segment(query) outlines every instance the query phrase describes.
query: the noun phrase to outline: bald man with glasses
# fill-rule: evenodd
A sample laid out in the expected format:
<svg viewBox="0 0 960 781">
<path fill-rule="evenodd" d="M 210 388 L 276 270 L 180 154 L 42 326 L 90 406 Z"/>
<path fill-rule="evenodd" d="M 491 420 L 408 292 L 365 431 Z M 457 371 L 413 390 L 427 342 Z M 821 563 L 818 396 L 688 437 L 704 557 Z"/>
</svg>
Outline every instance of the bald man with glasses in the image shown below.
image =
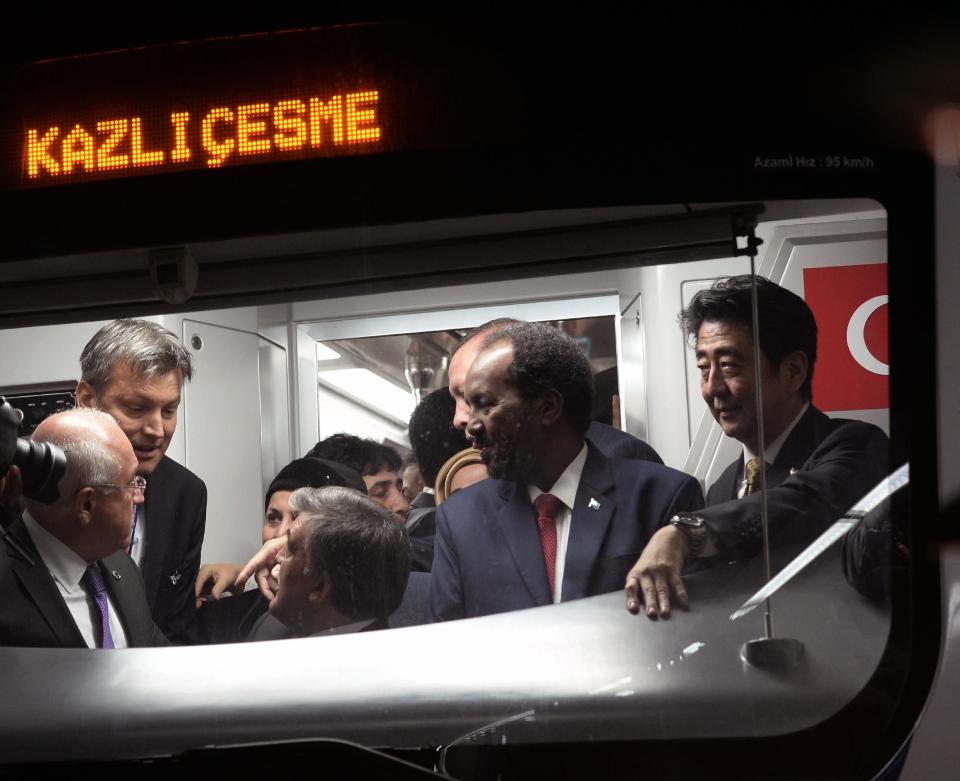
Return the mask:
<svg viewBox="0 0 960 781">
<path fill-rule="evenodd" d="M 143 502 L 146 479 L 137 475 L 138 460 L 128 439 L 112 416 L 96 410 L 75 409 L 49 417 L 37 429 L 32 439 L 58 445 L 66 455 L 68 469 L 58 485 L 60 496 L 52 505 L 27 498 L 24 513 L 4 532 L 0 552 L 0 645 L 36 647 L 116 648 L 164 645 L 168 642 L 151 618 L 140 571 L 124 549 L 130 544 L 134 507 Z"/>
</svg>

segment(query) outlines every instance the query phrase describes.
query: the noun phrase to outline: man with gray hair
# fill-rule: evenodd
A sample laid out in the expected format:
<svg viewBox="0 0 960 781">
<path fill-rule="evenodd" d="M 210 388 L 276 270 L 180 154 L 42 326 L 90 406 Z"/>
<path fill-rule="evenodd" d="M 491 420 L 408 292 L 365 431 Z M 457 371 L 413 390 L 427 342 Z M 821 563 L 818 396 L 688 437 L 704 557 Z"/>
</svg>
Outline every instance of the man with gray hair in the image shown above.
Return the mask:
<svg viewBox="0 0 960 781">
<path fill-rule="evenodd" d="M 278 587 L 269 605 L 269 611 L 254 627 L 249 638 L 253 641 L 351 633 L 387 628 L 386 618 L 401 604 L 409 575 L 409 544 L 406 532 L 393 513 L 360 492 L 343 487 L 326 487 L 318 489 L 300 488 L 291 497 L 290 504 L 298 513 L 288 531 L 286 547 L 279 557 Z"/>
<path fill-rule="evenodd" d="M 67 461 L 66 473 L 58 485 L 60 496 L 52 505 L 26 498 L 26 509 L 4 534 L 0 552 L 0 646 L 117 648 L 168 644 L 151 618 L 140 573 L 123 549 L 130 541 L 134 507 L 142 503 L 145 479 L 137 475 L 137 460 L 129 441 L 110 415 L 94 410 L 71 410 L 46 418 L 34 432 L 34 441 L 54 443 L 64 451 Z"/>
<path fill-rule="evenodd" d="M 142 320 L 124 319 L 113 321 L 101 328 L 86 345 L 80 357 L 81 379 L 76 388 L 77 406 L 103 409 L 114 417 L 130 442 L 137 461 L 137 475 L 149 479 L 150 486 L 133 519 L 133 532 L 127 551 L 142 570 L 150 610 L 158 626 L 173 642 L 194 643 L 196 631 L 194 584 L 198 573 L 205 525 L 206 487 L 197 476 L 165 455 L 176 428 L 183 382 L 191 378 L 193 369 L 190 354 L 174 334 L 156 323 Z"/>
</svg>

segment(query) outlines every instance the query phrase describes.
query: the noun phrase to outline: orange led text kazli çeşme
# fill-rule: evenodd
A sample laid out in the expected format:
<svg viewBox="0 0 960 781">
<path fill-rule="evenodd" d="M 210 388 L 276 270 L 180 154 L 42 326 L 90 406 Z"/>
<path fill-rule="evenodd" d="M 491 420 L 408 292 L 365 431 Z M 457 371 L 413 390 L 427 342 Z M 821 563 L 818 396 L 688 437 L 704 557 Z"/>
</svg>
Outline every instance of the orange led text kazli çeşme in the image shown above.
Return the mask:
<svg viewBox="0 0 960 781">
<path fill-rule="evenodd" d="M 146 128 L 142 118 L 137 116 L 103 120 L 86 127 L 78 123 L 67 129 L 56 126 L 26 129 L 25 156 L 27 178 L 80 176 L 100 172 L 134 172 L 145 167 L 219 167 L 233 160 L 298 151 L 323 153 L 341 147 L 379 142 L 382 136 L 378 115 L 379 90 L 331 95 L 327 98 L 292 99 L 211 108 L 201 115 L 180 111 L 169 113 L 169 124 L 163 128 Z M 148 139 L 167 139 L 167 146 L 147 144 Z"/>
</svg>

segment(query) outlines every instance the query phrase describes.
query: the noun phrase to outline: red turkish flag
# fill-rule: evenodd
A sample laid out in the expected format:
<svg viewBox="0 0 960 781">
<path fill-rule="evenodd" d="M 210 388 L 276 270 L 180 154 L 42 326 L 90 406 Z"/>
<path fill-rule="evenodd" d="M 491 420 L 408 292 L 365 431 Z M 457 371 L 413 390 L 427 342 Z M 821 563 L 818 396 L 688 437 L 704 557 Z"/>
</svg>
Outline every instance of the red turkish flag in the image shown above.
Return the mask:
<svg viewBox="0 0 960 781">
<path fill-rule="evenodd" d="M 887 269 L 885 263 L 831 267 L 812 267 L 803 269 L 805 298 L 818 323 L 818 353 L 813 382 L 813 402 L 824 412 L 889 408 L 888 375 L 888 338 Z"/>
</svg>

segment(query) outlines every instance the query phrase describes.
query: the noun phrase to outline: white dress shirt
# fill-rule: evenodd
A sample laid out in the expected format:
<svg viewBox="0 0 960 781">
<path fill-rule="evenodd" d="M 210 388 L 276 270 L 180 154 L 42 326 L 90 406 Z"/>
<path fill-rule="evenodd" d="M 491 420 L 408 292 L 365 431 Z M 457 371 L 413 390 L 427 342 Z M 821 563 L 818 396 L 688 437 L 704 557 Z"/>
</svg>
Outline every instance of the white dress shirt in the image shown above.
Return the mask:
<svg viewBox="0 0 960 781">
<path fill-rule="evenodd" d="M 40 525 L 28 512 L 24 510 L 23 517 L 24 525 L 44 565 L 55 582 L 88 648 L 97 648 L 94 626 L 100 626 L 99 610 L 94 597 L 88 593 L 82 584 L 82 578 L 89 565 L 85 560 Z M 110 626 L 115 648 L 127 648 L 127 640 L 116 609 L 108 591 L 107 595 Z"/>
<path fill-rule="evenodd" d="M 134 505 L 134 522 L 132 536 L 132 541 L 128 553 L 137 565 L 142 569 L 142 562 L 145 542 L 145 529 L 146 525 L 145 516 L 145 503 Z"/>
<path fill-rule="evenodd" d="M 561 600 L 563 575 L 572 518 L 572 511 L 588 451 L 586 442 L 549 491 L 544 492 L 534 485 L 528 485 L 528 491 L 531 502 L 544 493 L 548 493 L 558 498 L 563 504 L 563 508 L 556 519 L 557 545 L 554 579 L 553 602 L 558 604 Z"/>
<path fill-rule="evenodd" d="M 810 402 L 806 402 L 803 406 L 798 414 L 786 428 L 764 451 L 764 460 L 767 465 L 773 465 L 787 439 L 799 422 L 810 406 Z M 743 460 L 744 464 L 757 456 L 744 444 L 743 451 Z M 738 490 L 738 498 L 743 498 L 746 487 L 746 480 L 745 477 L 741 480 Z"/>
</svg>

